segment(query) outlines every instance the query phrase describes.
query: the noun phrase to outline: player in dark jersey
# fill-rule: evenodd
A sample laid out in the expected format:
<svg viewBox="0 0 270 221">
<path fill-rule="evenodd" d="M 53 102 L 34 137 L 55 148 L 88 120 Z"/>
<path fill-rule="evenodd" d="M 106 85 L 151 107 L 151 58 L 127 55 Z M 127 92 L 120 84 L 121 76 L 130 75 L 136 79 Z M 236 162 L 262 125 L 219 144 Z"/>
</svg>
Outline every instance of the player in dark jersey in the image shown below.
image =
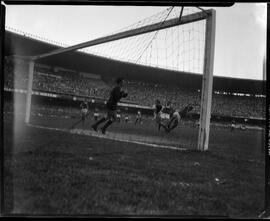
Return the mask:
<svg viewBox="0 0 270 221">
<path fill-rule="evenodd" d="M 166 105 L 162 110 L 162 112 L 171 116 L 171 115 L 173 111 L 172 104 L 169 100 Z"/>
<path fill-rule="evenodd" d="M 82 124 L 84 127 L 86 116 L 87 118 L 88 110 L 88 104 L 86 100 L 84 101 L 80 104 L 81 112 L 81 118 Z"/>
<path fill-rule="evenodd" d="M 193 110 L 193 106 L 190 104 L 188 104 L 185 108 L 180 111 L 176 110 L 177 111 L 174 111 L 168 124 L 165 128 L 166 131 L 169 132 L 175 128 L 177 127 L 180 122 L 181 119 L 186 117 L 189 111 Z"/>
<path fill-rule="evenodd" d="M 163 108 L 159 100 L 156 100 L 155 109 L 154 114 L 157 115 L 162 109 Z"/>
<path fill-rule="evenodd" d="M 155 118 L 157 125 L 158 123 L 158 130 L 160 130 L 161 124 L 161 111 L 163 107 L 162 106 L 159 100 L 157 99 L 155 104 L 154 115 L 154 120 Z"/>
<path fill-rule="evenodd" d="M 122 90 L 121 91 L 123 84 L 123 80 L 124 79 L 120 78 L 116 80 L 117 86 L 114 87 L 110 94 L 110 96 L 106 104 L 107 112 L 107 113 L 106 117 L 101 118 L 99 121 L 92 125 L 92 128 L 96 131 L 97 131 L 99 124 L 103 123 L 103 122 L 107 121 L 105 125 L 101 128 L 102 133 L 105 134 L 106 130 L 116 119 L 116 115 L 117 103 L 121 100 L 119 99 L 127 97 L 128 94 Z"/>
</svg>

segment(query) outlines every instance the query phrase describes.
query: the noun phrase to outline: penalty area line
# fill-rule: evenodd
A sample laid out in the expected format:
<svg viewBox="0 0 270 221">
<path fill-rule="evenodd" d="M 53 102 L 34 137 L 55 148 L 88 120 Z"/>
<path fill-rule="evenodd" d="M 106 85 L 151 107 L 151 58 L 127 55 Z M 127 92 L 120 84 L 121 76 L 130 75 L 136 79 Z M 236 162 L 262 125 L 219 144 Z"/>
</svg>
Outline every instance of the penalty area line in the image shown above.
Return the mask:
<svg viewBox="0 0 270 221">
<path fill-rule="evenodd" d="M 97 132 L 87 131 L 80 129 L 70 129 L 72 130 L 56 128 L 44 126 L 35 125 L 31 124 L 26 124 L 30 127 L 38 128 L 43 129 L 58 131 L 63 132 L 74 134 L 89 136 L 111 140 L 116 141 L 130 143 L 132 143 L 146 146 L 159 148 L 176 150 L 181 151 L 187 151 L 187 149 L 185 148 L 181 148 L 173 146 L 162 145 L 150 143 L 144 143 L 146 142 L 128 140 L 112 137 L 107 136 L 109 135 L 97 134 Z"/>
</svg>

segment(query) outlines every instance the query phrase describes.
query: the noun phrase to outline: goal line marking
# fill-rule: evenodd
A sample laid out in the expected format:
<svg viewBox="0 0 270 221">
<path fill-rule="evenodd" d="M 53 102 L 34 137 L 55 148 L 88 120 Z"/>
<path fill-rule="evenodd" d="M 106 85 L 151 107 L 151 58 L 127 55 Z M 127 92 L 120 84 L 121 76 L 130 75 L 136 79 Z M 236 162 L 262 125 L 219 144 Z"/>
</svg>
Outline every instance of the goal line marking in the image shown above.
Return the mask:
<svg viewBox="0 0 270 221">
<path fill-rule="evenodd" d="M 98 132 L 93 132 L 88 130 L 76 129 L 70 129 L 72 130 L 56 128 L 44 126 L 29 124 L 28 125 L 28 126 L 36 128 L 51 130 L 64 132 L 81 135 L 90 136 L 100 138 L 117 141 L 121 142 L 132 143 L 146 146 L 159 148 L 177 150 L 184 151 L 188 150 L 185 148 L 181 148 L 173 146 L 162 145 L 150 143 L 129 140 L 118 138 L 107 136 L 109 135 L 98 134 Z"/>
</svg>

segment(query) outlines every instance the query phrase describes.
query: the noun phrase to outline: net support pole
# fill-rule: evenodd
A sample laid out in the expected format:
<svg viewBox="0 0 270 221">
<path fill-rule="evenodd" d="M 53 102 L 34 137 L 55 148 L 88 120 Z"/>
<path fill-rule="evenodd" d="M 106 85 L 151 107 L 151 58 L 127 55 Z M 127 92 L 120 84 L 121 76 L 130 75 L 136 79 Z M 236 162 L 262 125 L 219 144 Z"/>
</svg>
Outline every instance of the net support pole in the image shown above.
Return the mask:
<svg viewBox="0 0 270 221">
<path fill-rule="evenodd" d="M 210 127 L 211 111 L 212 93 L 213 77 L 214 57 L 215 35 L 215 31 L 216 17 L 215 10 L 211 10 L 206 20 L 206 30 L 205 45 L 204 68 L 202 80 L 201 106 L 200 111 L 199 132 L 197 149 L 200 151 L 204 151 L 208 150 L 209 138 Z"/>
<path fill-rule="evenodd" d="M 29 123 L 30 121 L 31 108 L 32 94 L 33 77 L 34 73 L 34 66 L 35 64 L 33 60 L 30 60 L 28 66 L 28 86 L 27 91 L 26 104 L 26 108 L 25 123 Z"/>
</svg>

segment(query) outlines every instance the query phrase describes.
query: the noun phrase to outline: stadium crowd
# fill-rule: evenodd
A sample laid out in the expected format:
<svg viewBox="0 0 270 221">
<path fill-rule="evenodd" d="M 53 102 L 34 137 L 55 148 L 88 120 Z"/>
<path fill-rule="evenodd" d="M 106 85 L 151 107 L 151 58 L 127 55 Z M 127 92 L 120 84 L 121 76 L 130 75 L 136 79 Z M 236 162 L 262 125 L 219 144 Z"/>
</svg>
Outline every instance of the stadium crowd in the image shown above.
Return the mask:
<svg viewBox="0 0 270 221">
<path fill-rule="evenodd" d="M 33 81 L 33 90 L 59 93 L 66 94 L 92 97 L 106 99 L 110 91 L 111 86 L 100 79 L 87 78 L 78 73 L 62 70 L 56 70 L 36 66 Z M 182 109 L 187 103 L 198 104 L 193 111 L 199 113 L 200 98 L 201 94 L 199 91 L 170 86 L 136 81 L 125 80 L 124 89 L 128 92 L 129 96 L 121 101 L 126 102 L 135 103 L 144 106 L 152 106 L 157 98 L 164 104 L 168 101 L 172 102 L 173 106 Z M 243 96 L 223 95 L 213 94 L 212 103 L 212 114 L 227 116 L 256 117 L 261 117 L 265 116 L 264 103 L 266 98 L 251 97 Z M 19 89 L 27 89 L 28 75 L 22 68 L 15 66 L 10 61 L 6 61 L 5 69 L 4 71 L 5 77 L 4 86 L 10 89 L 14 88 Z"/>
</svg>

